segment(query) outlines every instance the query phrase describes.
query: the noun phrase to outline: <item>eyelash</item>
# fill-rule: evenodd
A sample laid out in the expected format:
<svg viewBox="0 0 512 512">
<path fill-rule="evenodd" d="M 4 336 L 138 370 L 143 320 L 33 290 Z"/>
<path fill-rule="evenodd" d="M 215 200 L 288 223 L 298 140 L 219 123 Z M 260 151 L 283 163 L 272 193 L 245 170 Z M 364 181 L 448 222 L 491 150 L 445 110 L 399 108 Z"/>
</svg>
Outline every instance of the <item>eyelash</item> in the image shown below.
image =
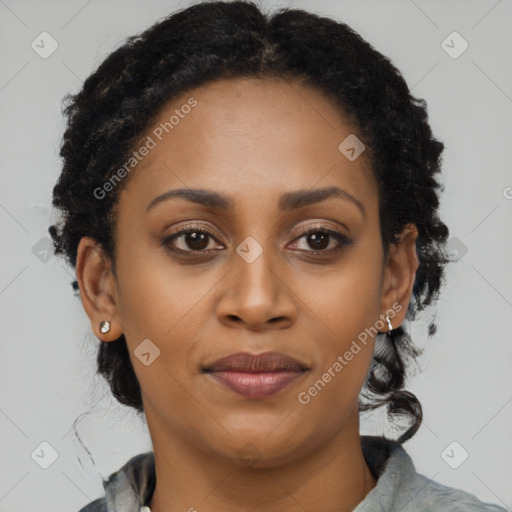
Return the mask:
<svg viewBox="0 0 512 512">
<path fill-rule="evenodd" d="M 299 240 L 310 234 L 324 233 L 333 237 L 339 244 L 336 248 L 328 250 L 308 250 L 304 252 L 314 255 L 325 255 L 332 254 L 341 250 L 343 247 L 352 243 L 346 236 L 334 230 L 328 229 L 322 226 L 313 226 L 293 240 Z M 212 233 L 200 226 L 190 226 L 163 238 L 162 243 L 168 250 L 174 253 L 183 254 L 191 253 L 192 254 L 199 254 L 209 252 L 205 250 L 190 250 L 186 251 L 179 249 L 171 248 L 171 242 L 179 238 L 180 236 L 192 233 L 201 233 L 206 235 L 210 238 L 216 240 Z"/>
</svg>

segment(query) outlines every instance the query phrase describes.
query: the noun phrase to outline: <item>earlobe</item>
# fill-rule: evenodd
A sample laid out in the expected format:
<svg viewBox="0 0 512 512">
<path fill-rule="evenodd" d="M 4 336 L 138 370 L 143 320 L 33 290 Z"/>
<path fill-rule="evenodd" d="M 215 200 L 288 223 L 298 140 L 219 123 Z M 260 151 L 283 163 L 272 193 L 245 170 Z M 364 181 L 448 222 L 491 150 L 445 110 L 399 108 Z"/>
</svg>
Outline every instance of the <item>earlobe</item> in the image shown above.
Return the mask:
<svg viewBox="0 0 512 512">
<path fill-rule="evenodd" d="M 409 305 L 419 263 L 416 248 L 416 241 L 418 234 L 417 227 L 413 224 L 408 224 L 403 230 L 399 240 L 396 244 L 392 244 L 390 248 L 390 255 L 385 270 L 384 286 L 382 292 L 382 299 L 381 310 L 386 311 L 392 310 L 396 313 L 392 323 L 395 329 L 403 322 Z"/>
<path fill-rule="evenodd" d="M 117 299 L 115 278 L 112 269 L 112 263 L 99 243 L 91 237 L 82 237 L 79 243 L 77 251 L 76 272 L 83 307 L 90 320 L 93 333 L 102 341 L 112 341 L 120 337 L 123 331 L 120 323 L 117 307 Z"/>
</svg>

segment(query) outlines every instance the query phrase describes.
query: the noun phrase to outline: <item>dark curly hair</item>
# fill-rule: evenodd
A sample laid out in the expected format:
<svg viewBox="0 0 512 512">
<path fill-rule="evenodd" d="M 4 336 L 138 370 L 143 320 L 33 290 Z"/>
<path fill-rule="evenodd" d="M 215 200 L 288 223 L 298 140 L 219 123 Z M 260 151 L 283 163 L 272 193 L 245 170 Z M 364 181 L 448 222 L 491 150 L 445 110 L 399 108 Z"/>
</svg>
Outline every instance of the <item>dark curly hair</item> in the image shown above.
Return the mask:
<svg viewBox="0 0 512 512">
<path fill-rule="evenodd" d="M 63 213 L 59 222 L 49 227 L 56 253 L 64 255 L 71 266 L 75 267 L 78 243 L 84 235 L 97 240 L 114 263 L 115 255 L 116 201 L 126 179 L 100 200 L 94 194 L 128 158 L 165 104 L 182 93 L 215 80 L 242 77 L 271 77 L 287 80 L 297 80 L 314 87 L 332 100 L 336 108 L 355 123 L 358 136 L 367 147 L 366 155 L 378 184 L 382 244 L 387 257 L 390 243 L 396 242 L 404 227 L 413 222 L 419 233 L 416 243 L 419 265 L 407 314 L 407 319 L 414 319 L 417 312 L 437 299 L 444 280 L 444 267 L 448 260 L 444 245 L 450 232 L 438 216 L 438 189 L 444 190 L 434 177 L 440 170 L 444 145 L 433 137 L 424 100 L 413 97 L 400 73 L 387 58 L 377 51 L 346 24 L 299 9 L 282 9 L 267 15 L 252 1 L 216 1 L 199 3 L 174 13 L 138 35 L 130 37 L 89 76 L 78 93 L 66 96 L 63 109 L 68 121 L 60 152 L 63 162 L 62 172 L 53 191 L 53 205 Z M 408 363 L 421 353 L 401 325 L 393 331 L 385 343 L 378 343 L 359 403 L 360 410 L 374 409 L 387 404 L 388 419 L 407 417 L 410 424 L 398 440 L 402 443 L 414 435 L 422 421 L 422 406 L 413 394 L 404 390 Z M 139 384 L 131 363 L 124 335 L 114 341 L 100 344 L 97 358 L 98 372 L 105 378 L 118 402 L 144 412 Z M 435 334 L 436 324 L 429 324 L 428 336 Z M 78 286 L 76 279 L 72 284 L 76 293 Z"/>
</svg>

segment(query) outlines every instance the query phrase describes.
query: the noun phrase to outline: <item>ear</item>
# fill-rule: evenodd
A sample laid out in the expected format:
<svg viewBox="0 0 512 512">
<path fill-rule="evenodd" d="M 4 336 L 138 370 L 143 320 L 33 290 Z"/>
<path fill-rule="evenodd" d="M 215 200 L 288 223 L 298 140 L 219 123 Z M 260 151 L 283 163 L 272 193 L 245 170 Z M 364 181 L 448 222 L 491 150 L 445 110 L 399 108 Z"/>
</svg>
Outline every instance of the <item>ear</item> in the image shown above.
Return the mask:
<svg viewBox="0 0 512 512">
<path fill-rule="evenodd" d="M 112 341 L 120 337 L 123 332 L 119 319 L 116 280 L 113 272 L 112 263 L 99 243 L 91 237 L 82 237 L 79 243 L 77 251 L 76 274 L 79 286 L 82 305 L 91 322 L 92 332 L 102 341 Z M 107 319 L 110 323 L 110 330 L 106 333 L 100 333 L 100 323 Z"/>
<path fill-rule="evenodd" d="M 417 227 L 413 224 L 408 224 L 403 230 L 397 243 L 390 245 L 390 250 L 388 259 L 384 266 L 383 279 L 382 283 L 381 318 L 390 310 L 395 312 L 393 319 L 389 314 L 393 328 L 400 326 L 404 319 L 408 308 L 419 262 L 416 250 L 416 241 L 418 234 Z"/>
</svg>

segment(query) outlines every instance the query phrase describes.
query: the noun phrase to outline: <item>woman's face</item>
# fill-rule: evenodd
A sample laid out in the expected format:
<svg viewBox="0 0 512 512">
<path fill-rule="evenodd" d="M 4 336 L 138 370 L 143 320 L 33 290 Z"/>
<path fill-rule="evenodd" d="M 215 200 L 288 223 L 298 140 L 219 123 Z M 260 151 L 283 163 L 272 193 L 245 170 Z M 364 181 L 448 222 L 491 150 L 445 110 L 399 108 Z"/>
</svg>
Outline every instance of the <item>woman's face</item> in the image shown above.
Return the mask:
<svg viewBox="0 0 512 512">
<path fill-rule="evenodd" d="M 375 330 L 387 331 L 383 316 L 400 299 L 402 311 L 391 321 L 396 328 L 406 311 L 413 276 L 384 261 L 379 226 L 377 185 L 367 166 L 364 152 L 357 158 L 340 143 L 355 132 L 330 101 L 315 90 L 294 82 L 254 79 L 219 81 L 190 91 L 166 106 L 140 144 L 148 147 L 136 156 L 140 161 L 120 195 L 117 220 L 115 276 L 106 278 L 112 285 L 112 323 L 125 335 L 133 366 L 141 386 L 146 417 L 154 443 L 187 442 L 206 453 L 241 460 L 252 456 L 268 466 L 293 460 L 308 453 L 357 422 L 357 400 L 373 355 Z M 269 351 L 278 352 L 299 361 L 308 370 L 293 375 L 286 386 L 263 397 L 234 391 L 204 369 L 217 359 L 239 352 L 258 354 Z M 161 196 L 180 189 L 191 189 L 188 195 Z M 168 238 L 185 228 L 192 232 Z M 106 316 L 97 314 L 95 325 Z"/>
</svg>

